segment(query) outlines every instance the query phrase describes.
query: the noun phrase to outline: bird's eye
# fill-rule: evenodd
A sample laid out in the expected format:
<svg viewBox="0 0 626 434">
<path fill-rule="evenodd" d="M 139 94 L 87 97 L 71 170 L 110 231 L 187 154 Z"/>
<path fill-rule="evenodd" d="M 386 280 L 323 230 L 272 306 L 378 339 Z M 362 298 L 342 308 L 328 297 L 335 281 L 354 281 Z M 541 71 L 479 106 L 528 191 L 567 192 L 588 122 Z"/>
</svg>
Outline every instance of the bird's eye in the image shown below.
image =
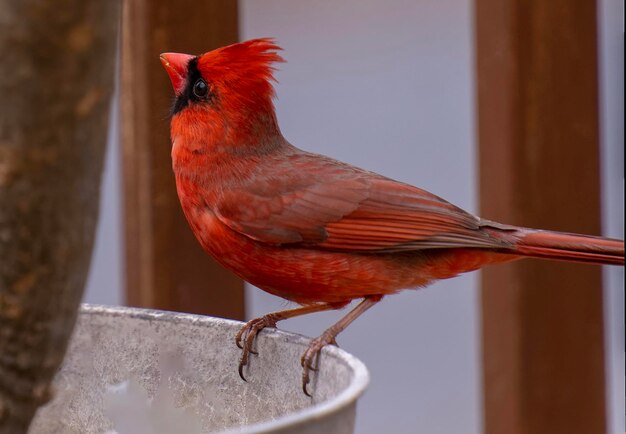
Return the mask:
<svg viewBox="0 0 626 434">
<path fill-rule="evenodd" d="M 193 93 L 196 97 L 201 98 L 205 97 L 207 95 L 208 91 L 208 86 L 206 82 L 202 79 L 198 79 L 195 83 L 193 87 Z"/>
</svg>

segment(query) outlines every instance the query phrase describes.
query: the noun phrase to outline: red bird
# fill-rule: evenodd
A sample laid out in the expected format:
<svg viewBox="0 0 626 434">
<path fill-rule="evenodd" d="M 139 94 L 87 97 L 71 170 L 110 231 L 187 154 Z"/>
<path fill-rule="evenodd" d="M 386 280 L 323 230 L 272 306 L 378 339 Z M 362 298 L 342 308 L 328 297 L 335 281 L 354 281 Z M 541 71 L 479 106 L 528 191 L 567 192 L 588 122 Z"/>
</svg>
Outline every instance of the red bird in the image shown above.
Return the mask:
<svg viewBox="0 0 626 434">
<path fill-rule="evenodd" d="M 268 292 L 301 305 L 297 308 L 269 314 L 248 322 L 236 336 L 236 343 L 242 350 L 239 371 L 242 378 L 256 334 L 265 327 L 275 327 L 278 321 L 305 314 L 344 307 L 354 299 L 364 299 L 354 309 L 312 342 L 301 358 L 304 391 L 308 396 L 307 385 L 316 355 L 356 318 L 387 295 L 409 288 L 419 287 L 491 264 L 529 257 L 619 265 L 624 265 L 624 242 L 619 240 L 515 227 L 481 219 L 426 191 L 324 156 L 303 151 L 290 144 L 281 134 L 273 107 L 272 64 L 282 60 L 272 39 L 256 39 L 221 48 L 198 56 L 173 53 L 161 54 L 161 60 L 169 75 L 176 95 L 171 122 L 172 158 L 178 194 L 185 216 L 202 247 L 220 263 L 248 282 Z"/>
</svg>

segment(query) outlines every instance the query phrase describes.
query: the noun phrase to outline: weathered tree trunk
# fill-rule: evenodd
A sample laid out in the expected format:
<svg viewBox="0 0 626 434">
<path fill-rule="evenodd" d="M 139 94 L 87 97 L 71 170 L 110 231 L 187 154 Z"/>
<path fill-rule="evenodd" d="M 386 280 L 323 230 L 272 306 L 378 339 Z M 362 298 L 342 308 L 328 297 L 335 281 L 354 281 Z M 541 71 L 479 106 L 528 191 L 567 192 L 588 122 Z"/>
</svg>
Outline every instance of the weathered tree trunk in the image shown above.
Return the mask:
<svg viewBox="0 0 626 434">
<path fill-rule="evenodd" d="M 115 55 L 119 17 L 119 3 L 111 0 L 0 0 L 0 428 L 0 433 L 20 433 L 26 431 L 36 409 L 51 397 L 49 384 L 64 356 L 88 272 L 98 211 L 99 187 L 107 132 L 109 104 L 113 86 Z"/>
</svg>

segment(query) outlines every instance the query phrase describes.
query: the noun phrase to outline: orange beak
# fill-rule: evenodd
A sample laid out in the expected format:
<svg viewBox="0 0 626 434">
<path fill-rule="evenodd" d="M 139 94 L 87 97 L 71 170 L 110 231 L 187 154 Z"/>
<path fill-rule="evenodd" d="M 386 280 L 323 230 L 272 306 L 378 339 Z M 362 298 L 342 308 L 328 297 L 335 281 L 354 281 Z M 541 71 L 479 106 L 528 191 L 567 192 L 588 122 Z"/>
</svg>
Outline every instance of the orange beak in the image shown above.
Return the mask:
<svg viewBox="0 0 626 434">
<path fill-rule="evenodd" d="M 163 53 L 159 57 L 169 76 L 176 95 L 178 95 L 183 91 L 187 74 L 187 68 L 189 61 L 195 57 L 191 55 L 178 53 Z"/>
</svg>

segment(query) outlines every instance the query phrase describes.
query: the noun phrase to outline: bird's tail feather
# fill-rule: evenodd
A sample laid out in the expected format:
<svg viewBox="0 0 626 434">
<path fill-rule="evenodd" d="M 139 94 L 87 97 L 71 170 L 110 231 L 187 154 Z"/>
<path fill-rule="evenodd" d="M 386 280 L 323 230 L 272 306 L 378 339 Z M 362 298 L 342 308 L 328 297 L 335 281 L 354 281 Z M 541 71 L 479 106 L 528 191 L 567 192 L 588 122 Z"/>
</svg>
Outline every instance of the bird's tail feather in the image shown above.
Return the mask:
<svg viewBox="0 0 626 434">
<path fill-rule="evenodd" d="M 615 265 L 624 265 L 624 241 L 601 237 L 549 231 L 529 230 L 517 242 L 514 252 L 524 256 L 560 260 Z"/>
</svg>

